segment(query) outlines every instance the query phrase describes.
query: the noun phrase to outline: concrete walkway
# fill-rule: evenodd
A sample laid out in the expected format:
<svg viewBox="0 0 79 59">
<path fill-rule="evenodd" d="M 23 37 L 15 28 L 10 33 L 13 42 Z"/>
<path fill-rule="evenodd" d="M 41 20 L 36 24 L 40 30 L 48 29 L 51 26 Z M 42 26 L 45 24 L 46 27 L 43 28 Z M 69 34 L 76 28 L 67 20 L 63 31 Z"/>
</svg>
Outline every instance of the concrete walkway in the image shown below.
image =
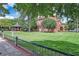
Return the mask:
<svg viewBox="0 0 79 59">
<path fill-rule="evenodd" d="M 0 37 L 0 56 L 25 56 L 23 52 L 14 47 L 9 43 L 5 40 Z M 29 55 L 28 52 L 27 55 Z"/>
</svg>

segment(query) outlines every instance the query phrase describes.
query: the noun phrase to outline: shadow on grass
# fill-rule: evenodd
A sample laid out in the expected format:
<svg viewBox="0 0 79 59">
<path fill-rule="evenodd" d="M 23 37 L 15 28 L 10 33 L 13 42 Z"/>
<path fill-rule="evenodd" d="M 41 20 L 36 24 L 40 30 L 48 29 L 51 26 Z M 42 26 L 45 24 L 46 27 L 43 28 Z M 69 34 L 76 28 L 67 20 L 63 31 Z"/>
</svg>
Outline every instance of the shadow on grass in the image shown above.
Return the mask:
<svg viewBox="0 0 79 59">
<path fill-rule="evenodd" d="M 79 55 L 79 45 L 77 44 L 72 43 L 67 41 L 56 41 L 47 40 L 43 41 L 32 41 L 32 42 L 42 45 L 55 49 L 63 52 L 69 53 L 75 55 Z"/>
</svg>

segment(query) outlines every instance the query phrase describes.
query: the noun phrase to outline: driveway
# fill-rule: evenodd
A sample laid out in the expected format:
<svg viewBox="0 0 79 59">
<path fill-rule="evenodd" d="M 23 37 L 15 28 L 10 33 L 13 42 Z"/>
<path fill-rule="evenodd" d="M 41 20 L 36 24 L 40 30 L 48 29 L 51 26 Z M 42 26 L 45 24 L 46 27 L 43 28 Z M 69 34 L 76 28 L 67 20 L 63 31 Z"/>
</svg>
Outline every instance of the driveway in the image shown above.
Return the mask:
<svg viewBox="0 0 79 59">
<path fill-rule="evenodd" d="M 0 56 L 27 56 L 25 55 L 29 56 L 31 54 L 26 53 L 26 55 L 21 51 L 13 46 L 5 40 L 4 39 L 0 37 Z"/>
</svg>

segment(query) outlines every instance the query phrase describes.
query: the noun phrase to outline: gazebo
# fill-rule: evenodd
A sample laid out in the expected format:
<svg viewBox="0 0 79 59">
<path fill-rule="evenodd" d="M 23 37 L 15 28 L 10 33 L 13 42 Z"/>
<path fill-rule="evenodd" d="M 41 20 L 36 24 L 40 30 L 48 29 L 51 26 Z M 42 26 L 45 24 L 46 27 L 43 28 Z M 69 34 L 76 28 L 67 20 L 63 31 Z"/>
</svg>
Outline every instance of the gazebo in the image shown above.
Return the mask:
<svg viewBox="0 0 79 59">
<path fill-rule="evenodd" d="M 15 31 L 20 31 L 21 29 L 21 27 L 18 23 L 18 21 L 16 24 L 12 26 L 12 30 Z"/>
</svg>

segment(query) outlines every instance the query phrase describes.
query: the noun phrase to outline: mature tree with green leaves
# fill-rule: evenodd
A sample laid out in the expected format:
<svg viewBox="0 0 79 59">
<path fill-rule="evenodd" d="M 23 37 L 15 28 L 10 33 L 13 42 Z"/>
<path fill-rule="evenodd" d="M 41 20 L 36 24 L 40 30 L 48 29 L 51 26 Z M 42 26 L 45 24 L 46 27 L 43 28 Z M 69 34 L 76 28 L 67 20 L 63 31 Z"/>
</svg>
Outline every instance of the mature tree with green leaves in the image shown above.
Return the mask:
<svg viewBox="0 0 79 59">
<path fill-rule="evenodd" d="M 74 19 L 72 20 L 77 22 L 75 22 L 76 24 L 76 28 L 78 28 L 78 24 L 79 20 L 77 19 L 79 19 L 78 14 L 79 16 L 79 4 L 73 3 L 75 4 L 72 3 L 68 4 L 70 3 L 65 4 L 67 3 L 60 3 L 62 4 L 58 3 L 59 4 L 55 3 L 52 4 L 50 3 L 51 4 L 47 3 L 46 4 L 40 3 L 31 3 L 27 4 L 29 3 L 25 4 L 27 3 L 21 3 L 23 4 L 19 3 L 20 4 L 17 3 L 15 8 L 20 11 L 22 15 L 21 16 L 22 19 L 25 18 L 26 14 L 27 15 L 29 20 L 28 21 L 29 26 L 28 27 L 30 32 L 31 27 L 30 22 L 31 22 L 31 18 L 33 18 L 41 15 L 42 16 L 49 16 L 47 15 L 53 16 L 53 14 L 56 14 L 56 16 L 62 19 L 63 17 L 63 16 L 67 18 L 67 20 L 68 22 L 70 18 L 70 20 Z M 78 32 L 78 31 L 77 30 L 77 32 Z"/>
<path fill-rule="evenodd" d="M 28 4 L 24 3 L 18 3 L 20 4 L 17 3 L 15 7 L 18 11 L 19 10 L 22 16 L 21 15 L 21 19 L 24 19 L 25 16 L 28 16 L 28 25 L 29 23 L 28 27 L 30 32 L 31 27 L 30 23 L 32 18 L 34 18 L 38 16 L 45 16 L 52 15 L 53 12 L 52 9 L 53 4 L 49 4 L 37 3 L 28 3 L 30 4 L 26 3 Z M 52 13 L 51 14 L 51 12 L 52 12 Z"/>
<path fill-rule="evenodd" d="M 0 15 L 3 16 L 5 16 L 6 13 L 8 13 L 8 10 L 7 10 L 2 6 L 6 4 L 4 3 L 0 3 L 0 10 L 3 10 L 1 11 L 2 13 Z"/>
</svg>

